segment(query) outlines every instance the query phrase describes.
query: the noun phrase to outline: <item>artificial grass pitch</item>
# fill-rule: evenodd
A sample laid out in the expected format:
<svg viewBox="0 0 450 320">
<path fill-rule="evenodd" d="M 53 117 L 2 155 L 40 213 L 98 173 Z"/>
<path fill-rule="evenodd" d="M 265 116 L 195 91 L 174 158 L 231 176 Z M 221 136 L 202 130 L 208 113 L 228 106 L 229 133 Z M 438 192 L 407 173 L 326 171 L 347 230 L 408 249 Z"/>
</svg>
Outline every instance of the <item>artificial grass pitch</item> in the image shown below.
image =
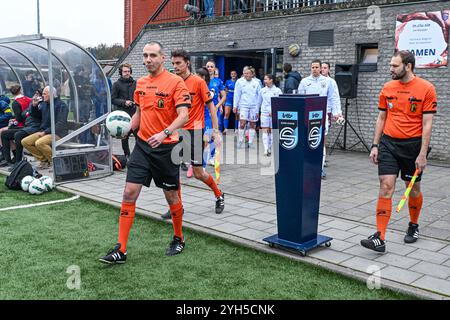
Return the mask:
<svg viewBox="0 0 450 320">
<path fill-rule="evenodd" d="M 178 300 L 215 299 L 408 299 L 412 297 L 384 289 L 370 291 L 365 283 L 341 276 L 323 269 L 286 258 L 245 248 L 214 237 L 190 230 L 185 230 L 186 248 L 179 256 L 169 257 L 163 255 L 172 235 L 172 225 L 139 216 L 135 220 L 128 245 L 128 259 L 126 264 L 110 266 L 99 263 L 98 258 L 106 253 L 109 247 L 117 242 L 118 220 L 118 208 L 81 198 L 72 202 L 7 212 L 0 212 L 0 232 L 2 240 L 2 260 L 0 266 L 0 299 L 174 299 Z M 79 289 L 74 289 L 73 270 L 80 269 Z M 5 204 L 5 199 L 18 199 L 9 197 L 2 183 L 0 187 L 1 203 Z"/>
<path fill-rule="evenodd" d="M 45 192 L 40 195 L 33 195 L 27 192 L 20 190 L 10 190 L 5 187 L 5 183 L 6 177 L 0 174 L 0 208 L 6 208 L 36 203 L 64 199 L 69 198 L 72 196 L 67 194 L 53 191 L 49 192 Z"/>
</svg>

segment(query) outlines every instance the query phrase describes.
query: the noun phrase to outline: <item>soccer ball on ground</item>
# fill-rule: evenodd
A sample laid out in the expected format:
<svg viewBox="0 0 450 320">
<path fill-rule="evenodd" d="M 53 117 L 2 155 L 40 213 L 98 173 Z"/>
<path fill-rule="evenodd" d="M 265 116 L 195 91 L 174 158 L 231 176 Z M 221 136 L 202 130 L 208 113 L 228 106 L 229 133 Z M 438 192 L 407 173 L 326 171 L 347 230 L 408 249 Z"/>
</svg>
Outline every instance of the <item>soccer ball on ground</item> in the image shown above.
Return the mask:
<svg viewBox="0 0 450 320">
<path fill-rule="evenodd" d="M 34 179 L 30 184 L 28 190 L 29 193 L 38 195 L 44 193 L 46 190 L 46 188 L 41 181 L 42 180 L 36 179 Z"/>
<path fill-rule="evenodd" d="M 29 175 L 23 178 L 21 182 L 21 187 L 23 191 L 28 192 L 29 186 L 30 184 L 35 178 Z"/>
<path fill-rule="evenodd" d="M 46 190 L 47 191 L 51 191 L 54 187 L 54 183 L 52 178 L 48 176 L 42 176 L 42 177 L 38 179 L 41 181 L 44 186 Z"/>
<path fill-rule="evenodd" d="M 106 121 L 106 126 L 108 131 L 113 137 L 118 138 L 123 138 L 128 135 L 131 128 L 131 118 L 126 112 L 122 111 L 113 111 L 107 116 Z"/>
</svg>

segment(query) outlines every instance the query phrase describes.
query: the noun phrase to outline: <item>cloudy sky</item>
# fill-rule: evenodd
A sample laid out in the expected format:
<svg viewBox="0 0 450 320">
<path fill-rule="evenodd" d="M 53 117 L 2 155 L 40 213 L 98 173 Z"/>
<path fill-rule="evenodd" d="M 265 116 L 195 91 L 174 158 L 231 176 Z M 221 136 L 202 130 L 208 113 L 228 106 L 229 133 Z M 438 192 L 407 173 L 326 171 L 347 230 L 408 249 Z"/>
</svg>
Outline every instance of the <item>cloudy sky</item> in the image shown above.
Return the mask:
<svg viewBox="0 0 450 320">
<path fill-rule="evenodd" d="M 55 36 L 69 39 L 78 43 L 84 46 L 94 46 L 101 43 L 112 44 L 119 43 L 123 45 L 124 0 L 40 0 L 40 25 L 41 33 L 47 36 Z M 1 14 L 0 23 L 0 38 L 9 37 L 13 37 L 19 35 L 28 35 L 37 33 L 37 0 L 0 0 L 0 10 Z"/>
</svg>

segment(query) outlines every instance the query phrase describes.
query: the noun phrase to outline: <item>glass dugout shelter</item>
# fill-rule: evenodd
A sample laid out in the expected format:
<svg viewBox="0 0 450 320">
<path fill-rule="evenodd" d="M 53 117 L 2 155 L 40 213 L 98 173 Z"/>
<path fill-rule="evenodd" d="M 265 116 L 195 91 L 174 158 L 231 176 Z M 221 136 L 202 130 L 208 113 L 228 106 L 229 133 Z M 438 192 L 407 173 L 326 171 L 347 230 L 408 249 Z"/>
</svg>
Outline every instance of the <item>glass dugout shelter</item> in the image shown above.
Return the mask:
<svg viewBox="0 0 450 320">
<path fill-rule="evenodd" d="M 69 40 L 53 37 L 45 37 L 40 34 L 36 35 L 0 39 L 0 93 L 12 98 L 9 89 L 14 85 L 20 85 L 24 94 L 31 98 L 37 90 L 42 90 L 47 86 L 55 88 L 56 95 L 64 102 L 68 109 L 67 123 L 68 133 L 60 137 L 55 136 L 55 102 L 52 89 L 50 92 L 50 100 L 54 181 L 59 182 L 96 177 L 112 173 L 112 152 L 111 139 L 105 127 L 105 120 L 111 109 L 111 97 L 109 84 L 99 64 L 93 56 L 81 46 Z"/>
</svg>

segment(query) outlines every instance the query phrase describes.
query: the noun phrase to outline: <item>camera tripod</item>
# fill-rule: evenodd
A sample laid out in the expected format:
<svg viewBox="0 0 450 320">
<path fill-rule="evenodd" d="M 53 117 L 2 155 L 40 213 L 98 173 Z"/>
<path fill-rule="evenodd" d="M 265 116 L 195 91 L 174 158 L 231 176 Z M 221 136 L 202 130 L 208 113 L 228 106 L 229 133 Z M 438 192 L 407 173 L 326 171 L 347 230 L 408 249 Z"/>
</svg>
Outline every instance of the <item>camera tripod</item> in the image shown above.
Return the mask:
<svg viewBox="0 0 450 320">
<path fill-rule="evenodd" d="M 343 141 L 343 145 L 339 144 L 341 149 L 343 150 L 347 150 L 346 142 L 347 134 L 347 124 L 348 124 L 357 137 L 359 141 L 354 144 L 350 147 L 347 149 L 350 149 L 357 145 L 357 144 L 362 143 L 369 153 L 371 151 L 370 150 L 366 144 L 360 136 L 352 125 L 347 116 L 349 103 L 348 100 L 350 98 L 346 98 L 345 107 L 345 115 L 344 113 L 345 122 L 343 126 L 341 128 L 335 141 L 332 146 L 329 154 L 331 155 L 332 151 L 335 149 L 335 145 L 337 144 L 342 131 L 344 131 Z"/>
</svg>

